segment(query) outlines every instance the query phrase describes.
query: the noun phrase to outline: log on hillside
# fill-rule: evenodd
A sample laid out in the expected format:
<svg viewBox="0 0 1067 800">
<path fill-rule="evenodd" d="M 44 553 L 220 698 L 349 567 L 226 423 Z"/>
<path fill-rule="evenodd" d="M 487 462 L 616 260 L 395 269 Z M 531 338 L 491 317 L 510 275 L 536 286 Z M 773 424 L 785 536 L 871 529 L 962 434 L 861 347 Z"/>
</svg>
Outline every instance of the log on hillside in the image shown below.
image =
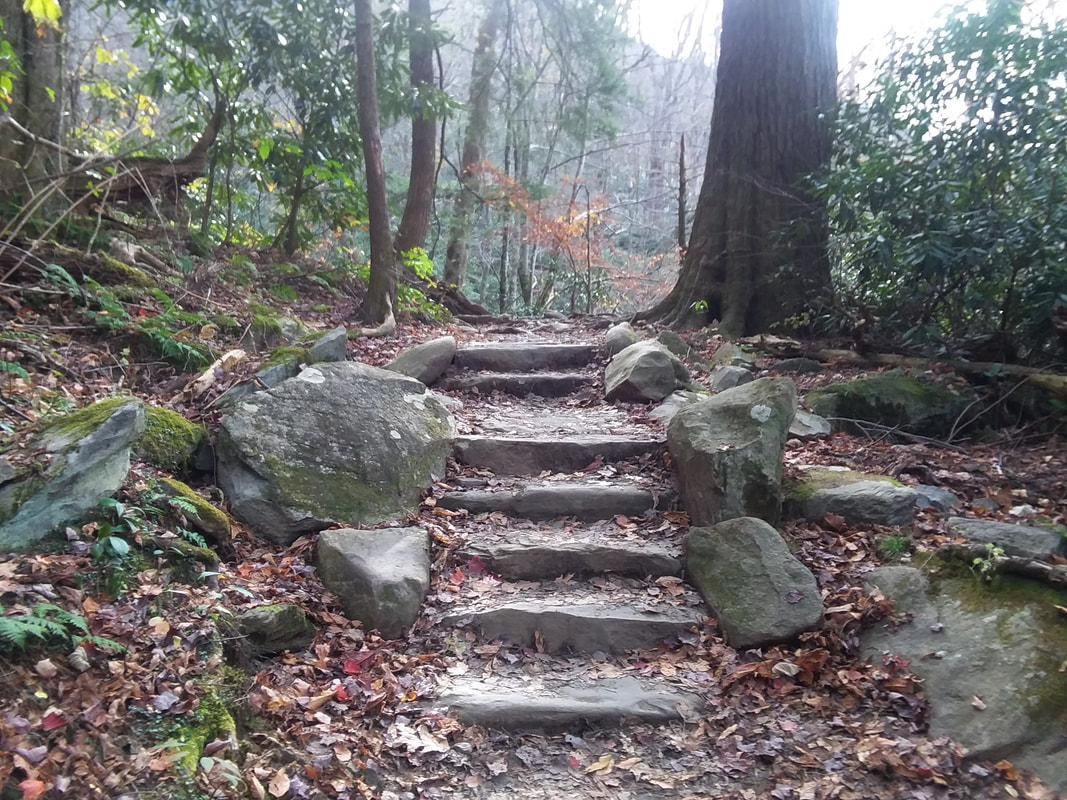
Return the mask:
<svg viewBox="0 0 1067 800">
<path fill-rule="evenodd" d="M 205 174 L 208 163 L 208 151 L 217 138 L 224 120 L 227 107 L 225 101 L 219 100 L 203 133 L 186 156 L 175 160 L 151 157 L 132 157 L 85 164 L 71 179 L 73 192 L 77 195 L 85 190 L 85 173 L 95 173 L 105 176 L 94 182 L 98 190 L 85 199 L 89 202 L 96 202 L 103 198 L 108 202 L 150 202 L 162 199 L 174 208 L 181 200 L 185 186 Z"/>
<path fill-rule="evenodd" d="M 994 362 L 976 362 L 960 360 L 942 360 L 891 354 L 873 354 L 861 355 L 849 350 L 819 349 L 805 353 L 809 357 L 825 362 L 841 363 L 862 366 L 889 366 L 906 368 L 927 369 L 936 366 L 943 366 L 965 375 L 1006 375 L 1018 378 L 1059 398 L 1067 400 L 1067 375 L 1055 373 L 1032 367 Z"/>
</svg>

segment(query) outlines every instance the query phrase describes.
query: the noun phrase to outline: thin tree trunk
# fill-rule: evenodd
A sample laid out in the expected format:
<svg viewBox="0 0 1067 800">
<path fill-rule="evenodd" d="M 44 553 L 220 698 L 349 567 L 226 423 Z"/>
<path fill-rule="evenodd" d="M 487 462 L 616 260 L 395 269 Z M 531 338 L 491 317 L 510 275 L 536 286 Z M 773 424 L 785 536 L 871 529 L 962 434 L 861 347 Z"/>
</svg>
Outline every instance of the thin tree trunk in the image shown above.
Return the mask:
<svg viewBox="0 0 1067 800">
<path fill-rule="evenodd" d="M 396 235 L 395 246 L 398 255 L 424 247 L 434 195 L 436 172 L 436 120 L 427 102 L 427 95 L 434 85 L 432 22 L 430 0 L 409 0 L 409 37 L 410 78 L 414 96 L 412 115 L 411 165 L 408 190 L 403 215 Z"/>
<path fill-rule="evenodd" d="M 366 171 L 370 245 L 370 278 L 368 292 L 363 309 L 364 318 L 371 322 L 385 322 L 394 307 L 397 281 L 388 207 L 377 103 L 371 4 L 370 0 L 355 0 L 358 110 L 359 124 Z"/>
<path fill-rule="evenodd" d="M 298 217 L 299 209 L 304 193 L 304 173 L 302 169 L 297 177 L 290 202 L 289 211 L 286 218 L 284 252 L 291 257 L 298 249 Z"/>
<path fill-rule="evenodd" d="M 679 161 L 678 167 L 679 173 L 677 240 L 678 247 L 680 251 L 684 250 L 686 245 L 686 226 L 687 210 L 686 206 L 687 196 L 687 186 L 685 156 L 685 137 L 683 133 L 680 140 Z"/>
<path fill-rule="evenodd" d="M 495 42 L 507 5 L 506 0 L 494 0 L 480 28 L 472 66 L 468 124 L 465 136 L 461 163 L 460 190 L 455 202 L 444 268 L 444 283 L 462 291 L 466 276 L 473 213 L 476 203 L 480 181 L 477 169 L 484 156 L 485 141 L 489 122 L 489 106 L 495 62 Z"/>
<path fill-rule="evenodd" d="M 830 286 L 825 211 L 800 186 L 805 176 L 821 168 L 830 156 L 831 134 L 827 113 L 835 101 L 837 0 L 725 0 L 719 66 L 706 168 L 685 260 L 675 287 L 665 300 L 643 315 L 677 325 L 700 324 L 716 318 L 723 332 L 734 336 L 763 331 L 815 305 L 820 294 Z"/>
<path fill-rule="evenodd" d="M 62 33 L 45 27 L 39 36 L 34 18 L 23 10 L 22 0 L 0 0 L 0 19 L 3 23 L 1 35 L 10 43 L 21 62 L 21 70 L 15 70 L 10 113 L 13 120 L 39 138 L 60 146 L 64 144 L 63 114 L 64 88 L 64 46 Z M 64 158 L 59 150 L 24 140 L 9 126 L 0 126 L 0 198 L 10 199 L 20 194 L 24 202 L 45 187 L 48 177 L 63 172 Z M 66 21 L 69 2 L 63 1 L 61 20 Z M 46 203 L 38 212 L 44 214 L 52 203 Z"/>
</svg>

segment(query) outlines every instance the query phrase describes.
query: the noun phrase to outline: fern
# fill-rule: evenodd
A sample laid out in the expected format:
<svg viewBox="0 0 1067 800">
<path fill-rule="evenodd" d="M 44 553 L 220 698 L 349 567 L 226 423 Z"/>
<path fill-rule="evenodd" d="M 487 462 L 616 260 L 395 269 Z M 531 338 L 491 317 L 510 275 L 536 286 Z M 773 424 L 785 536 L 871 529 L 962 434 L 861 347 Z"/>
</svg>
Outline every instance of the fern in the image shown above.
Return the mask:
<svg viewBox="0 0 1067 800">
<path fill-rule="evenodd" d="M 89 633 L 88 624 L 82 615 L 51 603 L 38 603 L 29 612 L 11 615 L 0 616 L 0 649 L 11 652 L 25 650 L 34 638 L 43 643 L 54 643 L 63 647 L 85 643 L 122 653 L 126 648 L 115 641 Z M 0 615 L 4 611 L 0 605 Z"/>
<path fill-rule="evenodd" d="M 200 534 L 182 527 L 177 527 L 177 532 L 183 539 L 196 546 L 202 548 L 207 548 L 208 544 L 204 537 Z"/>
<path fill-rule="evenodd" d="M 197 507 L 194 502 L 185 497 L 176 496 L 169 499 L 169 502 L 172 507 L 186 516 L 198 517 Z"/>
<path fill-rule="evenodd" d="M 30 375 L 20 364 L 0 359 L 0 373 L 13 375 L 24 380 L 30 380 Z"/>
</svg>

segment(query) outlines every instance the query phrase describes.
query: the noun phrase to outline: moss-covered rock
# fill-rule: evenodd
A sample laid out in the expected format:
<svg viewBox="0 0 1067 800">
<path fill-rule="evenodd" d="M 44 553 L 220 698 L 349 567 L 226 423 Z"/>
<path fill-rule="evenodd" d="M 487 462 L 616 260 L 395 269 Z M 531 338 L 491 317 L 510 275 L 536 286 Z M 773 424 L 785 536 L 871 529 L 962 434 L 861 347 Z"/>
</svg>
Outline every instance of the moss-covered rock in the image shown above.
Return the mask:
<svg viewBox="0 0 1067 800">
<path fill-rule="evenodd" d="M 304 611 L 298 606 L 287 602 L 257 607 L 242 611 L 235 616 L 234 624 L 239 634 L 244 637 L 249 653 L 256 656 L 268 653 L 278 653 L 288 650 L 298 650 L 308 646 L 314 640 L 315 628 Z"/>
<path fill-rule="evenodd" d="M 1004 575 L 991 585 L 978 579 L 963 566 L 959 571 L 934 559 L 923 559 L 926 568 L 882 567 L 867 574 L 864 581 L 895 601 L 897 612 L 894 624 L 881 624 L 860 634 L 864 657 L 880 665 L 886 652 L 910 661 L 910 669 L 923 679 L 923 690 L 931 702 L 930 731 L 932 736 L 948 736 L 968 749 L 969 758 L 1007 758 L 1017 766 L 1035 771 L 1053 791 L 1067 790 L 1067 765 L 1057 745 L 1067 721 L 1067 675 L 1060 670 L 1067 651 L 1067 625 L 1057 607 L 1067 606 L 1067 591 L 1024 578 Z M 904 613 L 915 615 L 910 624 L 898 624 Z"/>
<path fill-rule="evenodd" d="M 892 370 L 885 373 L 833 384 L 807 393 L 805 403 L 813 412 L 829 419 L 836 430 L 863 432 L 862 423 L 866 422 L 889 428 L 932 437 L 944 437 L 970 402 L 970 398 L 950 388 L 910 376 L 902 370 Z"/>
<path fill-rule="evenodd" d="M 230 521 L 227 515 L 204 499 L 185 483 L 172 478 L 162 478 L 159 482 L 159 488 L 166 496 L 184 498 L 195 507 L 195 512 L 185 514 L 192 528 L 217 544 L 228 542 L 231 538 L 232 533 Z"/>
<path fill-rule="evenodd" d="M 754 364 L 754 360 L 753 356 L 738 345 L 728 342 L 719 346 L 709 363 L 709 367 L 722 366 L 731 366 L 750 367 Z"/>
<path fill-rule="evenodd" d="M 218 477 L 235 517 L 249 524 L 256 533 L 278 543 L 290 543 L 303 533 L 328 527 L 332 522 L 371 523 L 397 517 L 417 508 L 422 492 L 443 469 L 451 448 L 451 417 L 445 408 L 418 381 L 362 364 L 339 362 L 314 365 L 270 391 L 259 393 L 241 402 L 222 422 L 218 444 Z"/>
<path fill-rule="evenodd" d="M 783 480 L 783 492 L 786 502 L 802 503 L 808 500 L 820 490 L 836 488 L 866 481 L 883 481 L 898 487 L 905 486 L 900 481 L 890 476 L 878 474 L 869 474 L 847 469 L 838 469 L 827 467 L 814 467 L 801 470 L 799 476 Z"/>
<path fill-rule="evenodd" d="M 79 521 L 104 498 L 116 492 L 129 471 L 131 446 L 145 429 L 145 413 L 143 404 L 135 398 L 121 397 L 103 400 L 44 424 L 28 447 L 29 452 L 41 452 L 43 457 L 31 465 L 17 470 L 15 479 L 0 486 L 0 550 L 28 550 L 60 525 Z"/>
<path fill-rule="evenodd" d="M 215 690 L 209 686 L 199 698 L 199 705 L 186 723 L 179 728 L 172 740 L 176 743 L 174 762 L 182 773 L 189 777 L 195 775 L 199 765 L 200 758 L 207 744 L 220 739 L 230 741 L 235 748 L 237 741 L 236 724 L 226 705 L 218 696 Z"/>
<path fill-rule="evenodd" d="M 150 406 L 146 408 L 147 416 L 146 428 L 136 445 L 136 452 L 139 458 L 154 466 L 177 475 L 185 475 L 189 473 L 196 453 L 206 437 L 206 430 L 203 426 L 188 421 L 180 414 L 169 409 Z"/>
<path fill-rule="evenodd" d="M 266 368 L 281 364 L 290 364 L 311 363 L 310 352 L 308 348 L 299 346 L 281 346 L 273 349 L 263 363 L 263 367 Z"/>
</svg>

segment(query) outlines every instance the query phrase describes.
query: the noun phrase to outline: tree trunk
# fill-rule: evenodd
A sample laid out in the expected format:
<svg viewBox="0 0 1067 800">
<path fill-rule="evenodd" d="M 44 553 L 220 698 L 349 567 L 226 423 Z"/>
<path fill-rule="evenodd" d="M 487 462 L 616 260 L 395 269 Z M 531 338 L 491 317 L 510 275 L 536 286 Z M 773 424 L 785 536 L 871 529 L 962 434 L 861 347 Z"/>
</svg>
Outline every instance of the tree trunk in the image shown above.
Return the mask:
<svg viewBox="0 0 1067 800">
<path fill-rule="evenodd" d="M 370 278 L 368 292 L 363 309 L 364 319 L 371 322 L 385 321 L 394 307 L 397 281 L 390 225 L 377 103 L 371 4 L 370 0 L 355 0 L 358 112 L 360 133 L 364 156 L 367 185 L 370 245 Z"/>
<path fill-rule="evenodd" d="M 494 45 L 507 4 L 505 0 L 492 0 L 492 5 L 480 28 L 472 66 L 468 124 L 464 140 L 460 179 L 461 187 L 455 201 L 444 269 L 444 283 L 462 291 L 466 276 L 472 215 L 475 208 L 480 181 L 477 168 L 482 160 L 489 121 L 489 106 L 495 62 Z"/>
<path fill-rule="evenodd" d="M 409 44 L 410 76 L 413 93 L 411 159 L 409 183 L 404 211 L 396 236 L 395 246 L 398 256 L 415 248 L 424 247 L 433 200 L 436 174 L 436 120 L 427 102 L 426 95 L 434 86 L 432 19 L 429 0 L 409 0 Z"/>
<path fill-rule="evenodd" d="M 31 14 L 24 12 L 22 0 L 0 0 L 0 20 L 3 24 L 0 35 L 10 43 L 21 62 L 21 71 L 16 70 L 12 91 L 11 118 L 38 138 L 59 146 L 63 145 L 62 104 L 66 94 L 64 90 L 64 49 L 62 33 L 43 26 L 39 37 L 36 24 Z M 59 149 L 30 141 L 8 126 L 0 126 L 0 199 L 10 199 L 21 194 L 23 202 L 43 189 L 49 176 L 63 172 L 64 160 Z M 61 3 L 64 22 L 69 4 L 65 0 Z"/>
<path fill-rule="evenodd" d="M 677 212 L 677 243 L 680 251 L 685 249 L 686 243 L 686 232 L 687 210 L 686 202 L 687 196 L 687 182 L 685 156 L 685 135 L 681 134 L 678 166 L 679 174 L 679 182 Z"/>
<path fill-rule="evenodd" d="M 801 187 L 804 177 L 824 166 L 830 155 L 831 135 L 828 114 L 835 100 L 837 0 L 724 0 L 721 49 L 705 174 L 694 217 L 687 253 L 676 286 L 664 301 L 641 315 L 681 326 L 717 319 L 727 335 L 745 335 L 765 330 L 813 306 L 830 283 L 825 212 Z"/>
</svg>

